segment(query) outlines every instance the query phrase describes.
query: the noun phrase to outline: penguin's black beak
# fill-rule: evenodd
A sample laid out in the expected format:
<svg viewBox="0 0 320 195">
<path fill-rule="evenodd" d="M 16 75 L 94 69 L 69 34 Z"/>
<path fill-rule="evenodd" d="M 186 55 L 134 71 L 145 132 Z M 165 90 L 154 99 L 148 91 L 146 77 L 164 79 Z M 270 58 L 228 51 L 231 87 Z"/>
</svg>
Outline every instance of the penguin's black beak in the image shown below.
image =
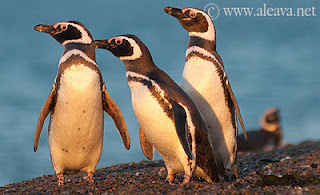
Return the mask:
<svg viewBox="0 0 320 195">
<path fill-rule="evenodd" d="M 43 32 L 47 33 L 51 35 L 55 34 L 57 31 L 57 29 L 52 26 L 54 25 L 48 25 L 38 24 L 40 25 L 36 25 L 34 28 L 34 30 L 41 32 Z"/>
<path fill-rule="evenodd" d="M 112 44 L 108 42 L 110 40 L 96 40 L 92 42 L 92 46 L 96 48 L 105 49 L 110 50 L 112 48 Z"/>
<path fill-rule="evenodd" d="M 166 7 L 164 10 L 166 13 L 178 19 L 178 20 L 183 19 L 187 17 L 182 11 L 181 9 L 172 7 Z"/>
</svg>

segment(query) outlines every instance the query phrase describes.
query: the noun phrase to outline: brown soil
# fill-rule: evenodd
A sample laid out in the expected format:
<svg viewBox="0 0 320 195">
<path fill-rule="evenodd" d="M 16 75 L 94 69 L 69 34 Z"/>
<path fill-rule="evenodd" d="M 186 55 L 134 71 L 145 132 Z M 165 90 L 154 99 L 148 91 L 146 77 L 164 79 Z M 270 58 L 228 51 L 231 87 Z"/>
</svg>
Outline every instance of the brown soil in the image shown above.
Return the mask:
<svg viewBox="0 0 320 195">
<path fill-rule="evenodd" d="M 98 169 L 94 175 L 95 183 L 91 184 L 86 181 L 83 173 L 73 175 L 65 176 L 66 184 L 62 187 L 57 185 L 56 175 L 48 175 L 29 180 L 0 187 L 0 194 L 74 194 L 78 193 L 83 194 L 195 194 L 211 194 L 215 193 L 230 194 L 251 194 L 255 193 L 288 194 L 304 193 L 316 194 L 320 194 L 320 142 L 305 142 L 298 145 L 288 145 L 281 149 L 269 152 L 265 152 L 248 154 L 239 154 L 237 163 L 240 173 L 240 179 L 229 182 L 223 180 L 219 183 L 213 184 L 197 179 L 193 179 L 189 185 L 182 185 L 183 175 L 178 175 L 173 185 L 166 182 L 166 172 L 163 161 L 143 161 L 139 163 L 132 163 L 117 165 L 113 165 L 109 167 Z"/>
</svg>

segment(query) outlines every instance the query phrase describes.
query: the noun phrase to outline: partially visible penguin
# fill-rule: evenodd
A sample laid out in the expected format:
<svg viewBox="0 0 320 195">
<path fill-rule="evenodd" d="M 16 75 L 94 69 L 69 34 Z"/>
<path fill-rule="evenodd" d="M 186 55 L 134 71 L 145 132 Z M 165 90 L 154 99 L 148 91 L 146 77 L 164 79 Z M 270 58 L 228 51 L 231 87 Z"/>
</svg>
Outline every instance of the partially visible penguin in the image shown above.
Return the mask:
<svg viewBox="0 0 320 195">
<path fill-rule="evenodd" d="M 275 108 L 268 108 L 264 113 L 261 119 L 260 124 L 260 130 L 250 131 L 247 132 L 248 140 L 248 142 L 246 142 L 243 134 L 238 136 L 237 140 L 238 144 L 238 150 L 240 153 L 253 152 L 265 151 L 269 151 L 280 148 L 284 146 L 284 141 L 282 133 L 281 125 L 280 121 L 279 110 Z"/>
<path fill-rule="evenodd" d="M 48 98 L 43 106 L 39 117 L 34 139 L 34 150 L 36 153 L 45 118 L 51 113 L 48 134 L 50 153 L 52 164 L 57 176 L 59 185 L 64 185 L 64 179 L 63 173 L 71 173 L 81 171 L 85 171 L 88 175 L 87 179 L 93 183 L 93 174 L 100 158 L 103 144 L 104 118 L 103 110 L 112 118 L 121 136 L 123 142 L 126 149 L 130 148 L 130 140 L 126 124 L 122 115 L 118 107 L 109 95 L 107 91 L 99 68 L 95 60 L 95 49 L 90 45 L 92 42 L 92 36 L 85 26 L 79 22 L 75 21 L 65 21 L 52 25 L 38 25 L 34 27 L 35 30 L 47 33 L 57 40 L 65 49 L 59 63 L 58 72 L 50 94 Z"/>
<path fill-rule="evenodd" d="M 224 166 L 229 176 L 237 174 L 236 170 L 231 169 L 235 164 L 237 153 L 237 145 L 236 141 L 238 132 L 236 115 L 237 115 L 245 133 L 245 130 L 237 103 L 231 88 L 220 56 L 216 51 L 216 33 L 214 25 L 208 14 L 203 10 L 192 8 L 179 9 L 177 8 L 167 7 L 163 10 L 170 15 L 178 19 L 181 24 L 189 33 L 189 41 L 186 56 L 181 88 L 188 94 L 198 107 L 205 120 L 214 149 L 217 160 L 218 166 Z M 226 173 L 220 173 L 222 176 Z"/>
<path fill-rule="evenodd" d="M 195 105 L 185 92 L 164 72 L 155 65 L 148 49 L 139 38 L 133 35 L 123 35 L 114 37 L 108 40 L 99 40 L 92 42 L 96 47 L 108 50 L 125 63 L 126 74 L 129 86 L 131 90 L 131 98 L 134 111 L 140 125 L 140 137 L 141 147 L 144 153 L 149 159 L 153 159 L 153 147 L 157 150 L 163 158 L 166 167 L 168 172 L 167 180 L 170 184 L 174 181 L 176 173 L 184 173 L 184 183 L 189 183 L 194 171 L 197 177 L 202 177 L 211 182 L 216 182 L 219 180 L 213 150 L 204 121 Z"/>
</svg>

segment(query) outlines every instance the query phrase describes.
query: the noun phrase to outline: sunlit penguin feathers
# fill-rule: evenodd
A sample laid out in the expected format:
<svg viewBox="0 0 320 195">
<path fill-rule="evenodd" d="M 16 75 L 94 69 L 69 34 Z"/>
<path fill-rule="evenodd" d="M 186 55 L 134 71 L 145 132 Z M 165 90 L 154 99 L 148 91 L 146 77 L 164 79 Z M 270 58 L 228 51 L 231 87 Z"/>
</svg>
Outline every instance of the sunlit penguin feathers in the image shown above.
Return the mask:
<svg viewBox="0 0 320 195">
<path fill-rule="evenodd" d="M 188 94 L 198 107 L 206 122 L 211 140 L 214 148 L 217 160 L 218 166 L 222 164 L 229 171 L 234 164 L 236 159 L 236 154 L 237 148 L 236 139 L 238 131 L 237 126 L 236 116 L 238 116 L 241 125 L 244 131 L 244 127 L 238 106 L 226 74 L 223 63 L 220 56 L 216 51 L 216 33 L 214 25 L 208 14 L 202 10 L 194 8 L 186 8 L 182 9 L 176 8 L 168 7 L 163 10 L 178 19 L 179 23 L 189 32 L 189 41 L 186 56 L 182 82 L 182 89 Z"/>
<path fill-rule="evenodd" d="M 219 179 L 217 173 L 213 150 L 207 132 L 204 122 L 199 112 L 193 102 L 177 84 L 164 72 L 155 65 L 148 49 L 139 38 L 133 35 L 123 35 L 114 37 L 108 40 L 99 40 L 92 42 L 96 47 L 106 49 L 110 51 L 117 57 L 123 61 L 125 65 L 127 78 L 131 91 L 131 95 L 133 108 L 140 125 L 140 140 L 142 149 L 144 153 L 149 159 L 153 159 L 153 147 L 158 151 L 163 158 L 168 172 L 167 180 L 172 183 L 176 173 L 184 172 L 184 183 L 188 183 L 193 172 L 195 171 L 196 175 L 202 176 L 211 181 L 215 182 Z"/>
<path fill-rule="evenodd" d="M 103 140 L 104 119 L 103 110 L 114 120 L 126 148 L 129 149 L 130 145 L 130 140 L 127 128 L 125 122 L 119 109 L 106 90 L 104 82 L 99 68 L 95 61 L 95 49 L 91 46 L 92 38 L 90 33 L 80 22 L 72 21 L 66 21 L 51 25 L 38 25 L 34 27 L 35 30 L 49 34 L 65 47 L 64 53 L 60 60 L 57 75 L 51 93 L 43 106 L 39 117 L 34 139 L 34 149 L 36 152 L 44 122 L 49 113 L 51 113 L 49 127 L 49 144 L 51 160 L 60 184 L 64 183 L 63 173 L 82 171 L 88 172 L 88 179 L 93 181 L 92 173 L 94 172 L 101 155 Z"/>
</svg>

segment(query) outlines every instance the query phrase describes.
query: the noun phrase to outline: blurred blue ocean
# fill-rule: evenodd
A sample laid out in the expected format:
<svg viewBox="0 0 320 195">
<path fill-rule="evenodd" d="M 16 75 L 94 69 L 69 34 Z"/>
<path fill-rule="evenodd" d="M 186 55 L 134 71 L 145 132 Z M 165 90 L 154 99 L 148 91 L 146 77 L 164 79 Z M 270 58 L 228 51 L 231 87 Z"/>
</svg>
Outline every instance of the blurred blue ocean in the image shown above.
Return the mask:
<svg viewBox="0 0 320 195">
<path fill-rule="evenodd" d="M 188 39 L 187 33 L 180 25 L 177 20 L 164 13 L 163 9 L 167 6 L 203 8 L 214 1 L 195 1 L 177 0 L 173 1 L 127 0 L 108 1 L 104 0 L 87 1 L 83 0 L 54 1 L 20 0 L 1 0 L 0 5 L 0 64 L 1 68 L 0 75 L 0 186 L 49 174 L 54 174 L 50 159 L 48 145 L 47 120 L 41 137 L 38 152 L 33 153 L 33 138 L 39 113 L 51 89 L 56 73 L 59 60 L 64 48 L 50 36 L 33 30 L 36 24 L 53 24 L 66 20 L 77 20 L 83 23 L 91 32 L 95 39 L 104 39 L 121 34 L 135 34 L 141 38 L 149 48 L 156 64 L 171 76 L 180 85 L 184 61 L 184 57 Z M 228 0 L 230 1 L 216 0 L 215 4 L 220 7 L 220 16 L 214 21 L 217 33 L 217 50 L 223 59 L 227 73 L 240 107 L 247 130 L 258 128 L 261 114 L 268 107 L 276 105 L 280 110 L 286 142 L 295 144 L 307 140 L 320 140 L 319 122 L 320 116 L 320 68 L 319 64 L 320 48 L 320 2 L 316 0 L 299 1 L 299 0 L 270 1 Z M 97 50 L 96 55 L 109 92 L 120 108 L 127 122 L 131 139 L 131 149 L 126 152 L 112 120 L 106 115 L 104 145 L 102 156 L 97 168 L 119 163 L 146 160 L 140 149 L 138 133 L 138 123 L 131 106 L 130 91 L 126 81 L 124 64 L 105 50 Z M 287 17 L 275 16 L 271 17 L 225 16 L 222 7 L 263 7 L 264 2 L 269 7 L 315 8 L 315 16 L 295 17 Z M 161 159 L 158 153 L 154 158 Z"/>
</svg>

